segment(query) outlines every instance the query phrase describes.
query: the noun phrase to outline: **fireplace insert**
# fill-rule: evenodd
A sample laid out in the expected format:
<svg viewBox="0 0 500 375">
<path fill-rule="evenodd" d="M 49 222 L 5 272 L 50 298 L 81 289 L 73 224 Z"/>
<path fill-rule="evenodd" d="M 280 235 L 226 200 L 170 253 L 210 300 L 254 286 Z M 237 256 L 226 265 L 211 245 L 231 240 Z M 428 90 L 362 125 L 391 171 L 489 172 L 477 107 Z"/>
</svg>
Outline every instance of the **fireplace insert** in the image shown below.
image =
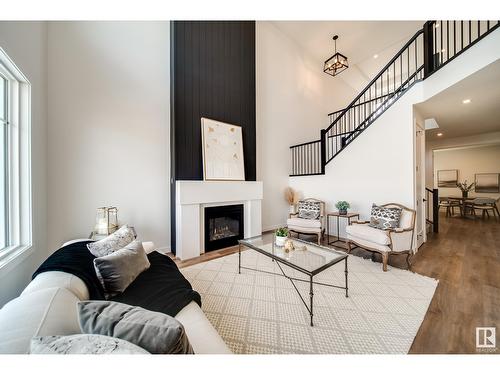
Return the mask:
<svg viewBox="0 0 500 375">
<path fill-rule="evenodd" d="M 237 205 L 230 205 L 211 207 L 205 207 L 205 251 L 210 251 L 232 246 L 237 245 L 239 239 L 243 239 L 244 233 L 244 208 L 242 203 Z"/>
</svg>

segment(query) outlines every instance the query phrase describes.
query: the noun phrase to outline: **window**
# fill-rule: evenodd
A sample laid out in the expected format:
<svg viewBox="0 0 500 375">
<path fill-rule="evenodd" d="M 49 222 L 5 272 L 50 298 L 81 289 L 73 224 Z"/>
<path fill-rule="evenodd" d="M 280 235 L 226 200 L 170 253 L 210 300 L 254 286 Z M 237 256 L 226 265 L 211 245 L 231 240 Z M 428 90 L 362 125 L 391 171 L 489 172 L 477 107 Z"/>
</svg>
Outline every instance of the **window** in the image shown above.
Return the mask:
<svg viewBox="0 0 500 375">
<path fill-rule="evenodd" d="M 8 219 L 7 200 L 8 196 L 6 175 L 8 170 L 6 161 L 7 161 L 6 155 L 8 151 L 7 137 L 8 125 L 8 79 L 0 74 L 0 249 L 4 249 L 8 243 L 8 239 L 7 235 L 8 231 Z"/>
<path fill-rule="evenodd" d="M 30 132 L 30 83 L 4 51 L 0 47 L 0 268 L 22 253 L 31 248 L 31 209 Z"/>
</svg>

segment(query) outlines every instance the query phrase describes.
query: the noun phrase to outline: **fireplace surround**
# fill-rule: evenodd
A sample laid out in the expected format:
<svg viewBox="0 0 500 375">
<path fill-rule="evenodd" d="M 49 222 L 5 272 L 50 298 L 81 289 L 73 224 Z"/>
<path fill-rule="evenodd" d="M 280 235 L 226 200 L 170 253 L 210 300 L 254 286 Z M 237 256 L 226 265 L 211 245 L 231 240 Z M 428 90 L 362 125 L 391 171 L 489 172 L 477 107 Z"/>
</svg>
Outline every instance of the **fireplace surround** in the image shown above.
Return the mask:
<svg viewBox="0 0 500 375">
<path fill-rule="evenodd" d="M 263 187 L 261 181 L 176 181 L 176 218 L 175 222 L 176 238 L 176 256 L 182 260 L 193 258 L 207 251 L 205 240 L 205 208 L 220 206 L 243 205 L 243 219 L 241 224 L 244 239 L 262 234 L 261 217 L 261 204 L 263 196 Z"/>
</svg>

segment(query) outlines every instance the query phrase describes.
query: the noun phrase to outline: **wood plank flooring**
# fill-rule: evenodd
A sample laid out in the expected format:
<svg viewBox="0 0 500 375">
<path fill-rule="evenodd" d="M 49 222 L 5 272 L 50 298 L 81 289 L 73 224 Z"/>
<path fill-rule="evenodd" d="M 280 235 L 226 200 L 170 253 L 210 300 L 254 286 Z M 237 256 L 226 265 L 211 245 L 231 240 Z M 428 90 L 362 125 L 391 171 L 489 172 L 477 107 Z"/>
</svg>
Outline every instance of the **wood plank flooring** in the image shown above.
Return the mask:
<svg viewBox="0 0 500 375">
<path fill-rule="evenodd" d="M 437 279 L 439 283 L 429 309 L 410 349 L 410 353 L 476 353 L 475 340 L 476 327 L 485 327 L 496 326 L 500 332 L 500 222 L 492 218 L 484 220 L 465 219 L 457 216 L 446 218 L 443 213 L 440 217 L 440 233 L 431 235 L 427 243 L 420 247 L 419 252 L 412 258 L 412 271 Z M 175 260 L 180 268 L 206 261 L 237 252 L 238 246 L 206 253 L 199 257 L 185 261 Z M 395 267 L 406 268 L 405 256 L 391 256 L 388 263 Z M 372 253 L 359 249 L 354 249 L 352 255 L 371 258 Z M 373 260 L 380 262 L 382 258 L 377 254 Z M 495 352 L 500 354 L 500 348 Z"/>
</svg>

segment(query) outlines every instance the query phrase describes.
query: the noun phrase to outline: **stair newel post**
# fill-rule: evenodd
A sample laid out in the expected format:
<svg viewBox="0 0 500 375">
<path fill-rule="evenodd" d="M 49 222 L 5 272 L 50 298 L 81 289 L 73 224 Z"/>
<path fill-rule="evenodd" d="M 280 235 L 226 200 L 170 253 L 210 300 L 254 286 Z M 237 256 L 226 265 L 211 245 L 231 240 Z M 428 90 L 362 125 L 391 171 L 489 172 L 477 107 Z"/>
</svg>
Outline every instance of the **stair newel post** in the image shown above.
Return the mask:
<svg viewBox="0 0 500 375">
<path fill-rule="evenodd" d="M 439 229 L 439 198 L 438 189 L 433 189 L 433 196 L 432 194 L 433 199 L 432 203 L 433 211 L 433 229 L 434 233 L 438 233 Z"/>
<path fill-rule="evenodd" d="M 326 157 L 326 133 L 327 133 L 325 129 L 321 129 L 321 139 L 320 137 L 321 145 L 321 173 L 323 174 L 325 173 Z"/>
<path fill-rule="evenodd" d="M 424 58 L 424 78 L 428 77 L 434 70 L 435 66 L 434 57 L 435 59 L 434 48 L 434 27 L 435 21 L 428 21 L 424 24 L 423 31 L 423 40 L 424 46 L 423 44 Z"/>
</svg>

